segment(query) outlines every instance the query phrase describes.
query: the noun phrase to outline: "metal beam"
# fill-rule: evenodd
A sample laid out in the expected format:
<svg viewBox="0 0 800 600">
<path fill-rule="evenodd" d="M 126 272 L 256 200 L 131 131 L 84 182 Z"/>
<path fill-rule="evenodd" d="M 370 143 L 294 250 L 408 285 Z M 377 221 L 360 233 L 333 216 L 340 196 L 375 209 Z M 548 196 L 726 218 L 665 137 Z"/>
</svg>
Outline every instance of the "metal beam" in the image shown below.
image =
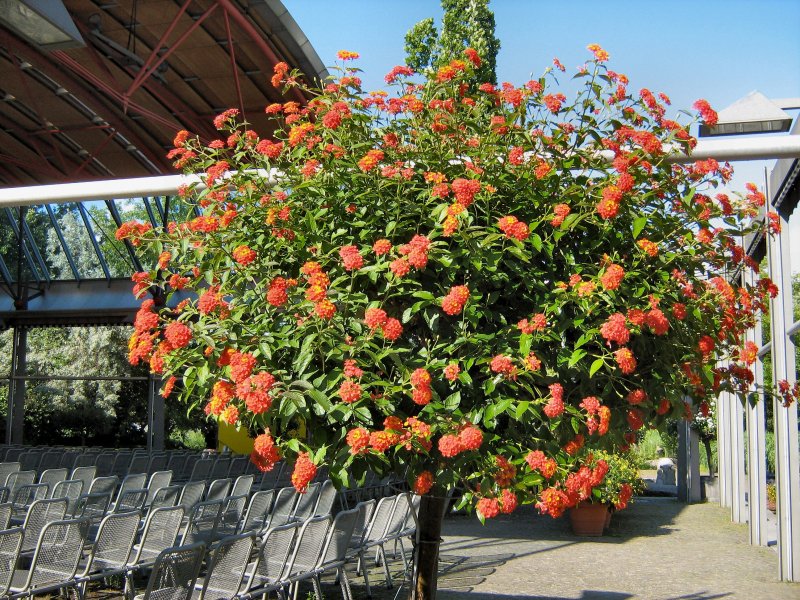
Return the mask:
<svg viewBox="0 0 800 600">
<path fill-rule="evenodd" d="M 748 403 L 746 407 L 747 449 L 747 470 L 749 486 L 748 509 L 749 540 L 752 545 L 766 546 L 768 542 L 766 506 L 766 434 L 765 401 L 762 395 L 758 402 Z M 746 332 L 746 341 L 760 345 L 762 337 L 762 325 L 759 317 L 754 327 Z M 763 387 L 763 361 L 758 357 L 753 367 L 754 375 L 754 391 Z M 755 279 L 753 272 L 747 268 L 743 274 L 746 284 L 754 285 Z"/>
<path fill-rule="evenodd" d="M 80 281 L 81 277 L 71 252 L 64 237 L 63 232 L 53 212 L 51 205 L 47 204 L 46 203 L 45 208 L 47 212 L 52 226 L 58 238 L 60 244 L 64 252 L 71 270 L 76 281 Z"/>
<path fill-rule="evenodd" d="M 785 408 L 779 398 L 774 398 L 774 419 L 776 454 L 776 479 L 778 535 L 779 575 L 783 581 L 800 581 L 800 456 L 798 452 L 798 425 L 797 402 Z M 767 251 L 769 274 L 779 291 L 776 297 L 770 300 L 770 310 L 772 341 L 773 384 L 785 379 L 792 386 L 796 380 L 795 365 L 795 346 L 790 336 L 786 335 L 787 326 L 793 322 L 792 291 L 792 281 L 788 234 L 767 237 Z M 782 231 L 788 232 L 788 214 L 779 208 L 778 213 Z"/>
</svg>

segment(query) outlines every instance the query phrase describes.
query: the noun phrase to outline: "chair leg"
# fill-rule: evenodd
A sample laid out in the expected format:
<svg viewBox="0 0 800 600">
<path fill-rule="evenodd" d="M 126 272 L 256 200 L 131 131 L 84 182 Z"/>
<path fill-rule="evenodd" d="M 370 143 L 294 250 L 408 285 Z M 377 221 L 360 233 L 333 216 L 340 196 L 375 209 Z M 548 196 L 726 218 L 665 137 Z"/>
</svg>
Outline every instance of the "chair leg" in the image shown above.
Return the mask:
<svg viewBox="0 0 800 600">
<path fill-rule="evenodd" d="M 363 550 L 360 554 L 358 565 L 363 572 L 363 576 L 365 581 L 366 594 L 368 598 L 372 597 L 370 585 L 369 580 L 368 571 L 365 560 L 364 561 Z"/>
<path fill-rule="evenodd" d="M 323 600 L 323 595 L 320 581 L 319 574 L 315 573 L 312 577 L 312 582 L 315 600 Z M 345 596 L 343 600 L 348 600 Z"/>
<path fill-rule="evenodd" d="M 339 581 L 342 588 L 343 594 L 343 598 L 346 600 L 353 600 L 353 596 L 352 592 L 346 572 L 344 566 L 339 568 Z"/>
<path fill-rule="evenodd" d="M 388 563 L 383 545 L 378 546 L 381 555 L 386 581 L 386 588 L 390 590 L 393 586 L 393 582 L 392 580 Z"/>
</svg>

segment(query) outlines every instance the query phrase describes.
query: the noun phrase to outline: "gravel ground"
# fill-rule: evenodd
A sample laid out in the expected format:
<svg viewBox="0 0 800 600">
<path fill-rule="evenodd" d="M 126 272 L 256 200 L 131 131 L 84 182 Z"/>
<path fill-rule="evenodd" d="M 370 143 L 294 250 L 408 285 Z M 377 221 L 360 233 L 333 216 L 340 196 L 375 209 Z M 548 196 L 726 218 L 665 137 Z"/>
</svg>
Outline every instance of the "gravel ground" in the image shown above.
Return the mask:
<svg viewBox="0 0 800 600">
<path fill-rule="evenodd" d="M 529 507 L 524 507 L 512 515 L 499 517 L 482 526 L 474 516 L 451 516 L 446 519 L 441 555 L 439 600 L 547 600 L 616 600 L 639 599 L 670 600 L 710 600 L 720 598 L 756 600 L 800 600 L 800 584 L 781 583 L 777 579 L 777 554 L 773 549 L 754 547 L 747 544 L 747 526 L 730 523 L 728 511 L 715 504 L 684 505 L 671 498 L 640 498 L 628 509 L 615 514 L 609 531 L 601 538 L 581 538 L 571 535 L 567 517 L 556 520 L 538 515 Z M 408 585 L 401 588 L 403 564 L 399 558 L 389 562 L 396 586 L 386 590 L 381 567 L 369 569 L 374 600 L 387 600 L 408 597 Z M 350 570 L 350 580 L 355 598 L 367 598 L 363 580 Z M 122 597 L 115 593 L 96 590 L 88 596 L 93 600 L 109 600 Z M 326 599 L 341 599 L 338 586 L 324 585 Z M 304 587 L 299 597 L 305 600 L 307 591 Z"/>
</svg>

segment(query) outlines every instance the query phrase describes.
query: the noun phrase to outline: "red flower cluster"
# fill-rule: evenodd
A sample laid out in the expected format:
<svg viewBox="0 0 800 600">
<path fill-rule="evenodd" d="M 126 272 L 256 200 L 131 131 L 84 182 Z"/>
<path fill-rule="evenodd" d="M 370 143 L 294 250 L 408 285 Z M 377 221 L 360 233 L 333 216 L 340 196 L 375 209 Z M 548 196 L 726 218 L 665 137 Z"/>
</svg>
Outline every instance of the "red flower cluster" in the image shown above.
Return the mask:
<svg viewBox="0 0 800 600">
<path fill-rule="evenodd" d="M 267 372 L 260 372 L 256 374 L 248 377 L 239 383 L 236 388 L 236 395 L 244 400 L 248 409 L 255 414 L 259 414 L 267 411 L 271 406 L 272 400 L 269 394 L 276 381 L 275 377 Z"/>
<path fill-rule="evenodd" d="M 190 342 L 192 338 L 192 330 L 182 322 L 174 321 L 167 326 L 164 333 L 166 340 L 175 348 L 182 348 L 187 346 Z"/>
<path fill-rule="evenodd" d="M 286 279 L 282 277 L 277 277 L 271 281 L 266 296 L 268 303 L 276 307 L 283 306 L 288 300 L 288 288 L 297 284 L 295 279 Z"/>
<path fill-rule="evenodd" d="M 366 172 L 373 170 L 384 157 L 384 151 L 377 149 L 372 149 L 367 152 L 367 154 L 358 161 L 358 166 L 361 171 Z"/>
<path fill-rule="evenodd" d="M 626 344 L 630 339 L 630 332 L 626 326 L 626 316 L 620 313 L 615 313 L 608 318 L 603 324 L 600 329 L 601 336 L 605 339 L 608 346 L 613 342 L 620 345 Z"/>
<path fill-rule="evenodd" d="M 528 453 L 525 459 L 531 470 L 540 472 L 546 479 L 550 479 L 555 474 L 557 467 L 557 463 L 553 458 L 549 458 L 540 450 L 536 450 Z"/>
<path fill-rule="evenodd" d="M 623 347 L 614 352 L 615 359 L 623 374 L 631 374 L 636 370 L 637 362 L 635 357 L 630 349 L 626 347 Z"/>
<path fill-rule="evenodd" d="M 365 453 L 368 449 L 370 437 L 369 432 L 364 428 L 359 427 L 352 429 L 347 433 L 346 442 L 350 448 L 350 454 L 356 455 Z"/>
<path fill-rule="evenodd" d="M 452 382 L 457 380 L 460 372 L 460 368 L 457 363 L 450 363 L 445 367 L 443 372 L 446 379 Z"/>
<path fill-rule="evenodd" d="M 232 255 L 235 261 L 239 264 L 245 266 L 250 264 L 257 258 L 257 253 L 246 245 L 242 245 L 237 247 L 233 250 Z"/>
<path fill-rule="evenodd" d="M 454 315 L 460 313 L 463 309 L 470 295 L 470 292 L 468 287 L 464 285 L 459 285 L 452 287 L 447 295 L 442 299 L 442 308 L 445 313 L 449 315 Z"/>
<path fill-rule="evenodd" d="M 555 227 L 559 227 L 563 222 L 566 217 L 570 214 L 571 210 L 570 205 L 562 203 L 556 205 L 553 210 L 554 216 L 551 221 L 551 225 Z"/>
<path fill-rule="evenodd" d="M 516 467 L 508 461 L 505 457 L 497 455 L 495 458 L 495 462 L 497 467 L 497 471 L 495 474 L 495 481 L 499 487 L 507 487 L 512 485 L 514 477 L 516 476 Z"/>
<path fill-rule="evenodd" d="M 505 216 L 498 220 L 498 227 L 508 238 L 512 238 L 523 241 L 529 237 L 529 228 L 527 224 L 519 220 L 514 216 Z"/>
<path fill-rule="evenodd" d="M 307 261 L 300 270 L 307 279 L 308 286 L 305 293 L 306 299 L 314 303 L 315 314 L 319 317 L 325 320 L 331 319 L 336 312 L 336 307 L 327 297 L 327 289 L 330 283 L 328 276 L 323 272 L 320 264 L 313 261 Z"/>
<path fill-rule="evenodd" d="M 707 126 L 712 127 L 718 123 L 718 116 L 707 101 L 703 99 L 699 99 L 691 106 L 700 113 L 701 118 Z"/>
<path fill-rule="evenodd" d="M 538 313 L 533 315 L 530 320 L 524 318 L 517 323 L 517 327 L 523 334 L 531 334 L 537 331 L 542 331 L 547 325 L 546 316 L 542 313 Z"/>
<path fill-rule="evenodd" d="M 606 267 L 604 273 L 600 277 L 600 282 L 604 289 L 609 290 L 614 290 L 618 288 L 625 274 L 624 268 L 619 265 L 612 263 Z"/>
<path fill-rule="evenodd" d="M 372 249 L 376 256 L 381 256 L 391 251 L 392 247 L 391 242 L 387 239 L 378 239 L 373 245 Z"/>
<path fill-rule="evenodd" d="M 419 474 L 415 480 L 413 487 L 414 494 L 423 495 L 428 493 L 433 486 L 434 480 L 433 476 L 430 471 L 426 470 Z"/>
<path fill-rule="evenodd" d="M 473 202 L 475 197 L 480 190 L 481 185 L 478 180 L 459 178 L 455 178 L 451 185 L 457 203 L 466 208 L 470 206 Z"/>
<path fill-rule="evenodd" d="M 564 412 L 563 393 L 563 386 L 557 382 L 549 386 L 551 397 L 543 410 L 546 416 L 551 419 L 558 417 Z"/>
<path fill-rule="evenodd" d="M 309 484 L 314 478 L 317 472 L 317 468 L 310 458 L 307 452 L 300 452 L 296 460 L 291 478 L 294 488 L 300 493 L 305 493 Z"/>
<path fill-rule="evenodd" d="M 476 509 L 484 518 L 493 518 L 500 514 L 500 504 L 496 498 L 490 498 L 484 497 L 477 500 Z"/>
<path fill-rule="evenodd" d="M 493 357 L 490 364 L 490 368 L 493 373 L 501 374 L 507 378 L 512 379 L 516 379 L 517 369 L 513 362 L 513 360 L 508 356 L 500 354 Z"/>
<path fill-rule="evenodd" d="M 342 260 L 344 268 L 347 271 L 359 270 L 363 265 L 363 259 L 357 247 L 353 245 L 348 245 L 346 246 L 342 246 L 339 250 L 339 254 Z"/>
<path fill-rule="evenodd" d="M 274 443 L 273 438 L 267 433 L 263 433 L 256 437 L 254 444 L 254 449 L 251 454 L 251 460 L 262 472 L 269 471 L 273 468 L 275 463 L 279 461 L 281 457 L 277 447 Z"/>
<path fill-rule="evenodd" d="M 394 341 L 401 335 L 403 330 L 402 325 L 398 319 L 389 317 L 383 309 L 374 308 L 368 308 L 365 312 L 365 323 L 372 331 L 380 329 L 384 337 L 390 341 Z"/>
<path fill-rule="evenodd" d="M 246 352 L 233 351 L 230 355 L 229 362 L 231 380 L 235 383 L 240 383 L 250 376 L 257 362 L 255 356 Z"/>
<path fill-rule="evenodd" d="M 427 405 L 430 401 L 432 397 L 431 382 L 431 377 L 427 370 L 423 368 L 418 368 L 411 374 L 412 394 L 412 398 L 413 402 L 419 405 Z"/>
<path fill-rule="evenodd" d="M 360 399 L 362 392 L 361 386 L 357 382 L 346 380 L 340 386 L 338 393 L 344 403 L 350 404 L 355 402 Z"/>
</svg>

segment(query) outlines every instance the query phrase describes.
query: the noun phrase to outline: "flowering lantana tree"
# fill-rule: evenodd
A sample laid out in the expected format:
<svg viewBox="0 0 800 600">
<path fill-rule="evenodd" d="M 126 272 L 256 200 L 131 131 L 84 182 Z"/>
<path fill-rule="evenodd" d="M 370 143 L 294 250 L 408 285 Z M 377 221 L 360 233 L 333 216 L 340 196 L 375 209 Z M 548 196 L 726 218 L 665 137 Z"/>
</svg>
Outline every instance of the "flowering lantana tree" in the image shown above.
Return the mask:
<svg viewBox="0 0 800 600">
<path fill-rule="evenodd" d="M 570 101 L 554 87 L 561 63 L 520 86 L 467 85 L 481 58 L 472 50 L 424 78 L 398 66 L 385 79 L 398 93 L 363 93 L 352 53 L 342 51 L 338 77 L 329 79 L 304 108 L 292 102 L 267 106 L 277 125 L 273 139 L 262 138 L 230 109 L 214 120 L 221 138 L 206 144 L 181 131 L 171 154 L 180 168 L 204 174 L 205 185 L 182 189 L 183 202 L 195 204 L 201 215 L 159 231 L 127 222 L 117 235 L 154 248 L 161 256 L 153 271 L 137 274 L 135 291 L 143 300 L 130 346 L 131 362 L 145 361 L 166 380 L 162 395 L 177 394 L 222 420 L 247 426 L 255 438 L 254 463 L 266 471 L 282 458 L 294 464 L 292 483 L 302 492 L 323 464 L 338 485 L 354 485 L 369 471 L 401 477 L 421 497 L 417 597 L 432 595 L 445 493 L 456 488 L 483 519 L 511 512 L 521 503 L 534 503 L 540 512 L 555 516 L 591 495 L 606 471 L 591 449 L 626 449 L 641 427 L 657 427 L 671 416 L 691 417 L 690 397 L 699 405 L 721 390 L 748 386 L 752 356 L 739 351 L 743 332 L 775 287 L 763 276 L 752 290 L 725 279 L 739 268 L 758 270 L 737 241 L 750 230 L 765 197 L 754 189 L 735 199 L 709 190 L 730 177 L 731 168 L 710 159 L 679 167 L 668 160 L 669 151 L 690 152 L 694 144 L 687 125 L 666 118 L 666 95 L 629 91 L 627 77 L 606 68 L 607 52 L 592 44 L 593 58 L 574 76 L 582 86 Z M 281 63 L 272 80 L 276 86 L 306 86 Z M 308 435 L 300 440 L 286 434 L 298 419 L 305 422 Z M 708 124 L 717 116 L 702 100 L 695 106 Z M 175 307 L 168 299 L 178 289 L 195 293 Z M 731 367 L 717 368 L 719 356 L 729 357 Z"/>
</svg>

